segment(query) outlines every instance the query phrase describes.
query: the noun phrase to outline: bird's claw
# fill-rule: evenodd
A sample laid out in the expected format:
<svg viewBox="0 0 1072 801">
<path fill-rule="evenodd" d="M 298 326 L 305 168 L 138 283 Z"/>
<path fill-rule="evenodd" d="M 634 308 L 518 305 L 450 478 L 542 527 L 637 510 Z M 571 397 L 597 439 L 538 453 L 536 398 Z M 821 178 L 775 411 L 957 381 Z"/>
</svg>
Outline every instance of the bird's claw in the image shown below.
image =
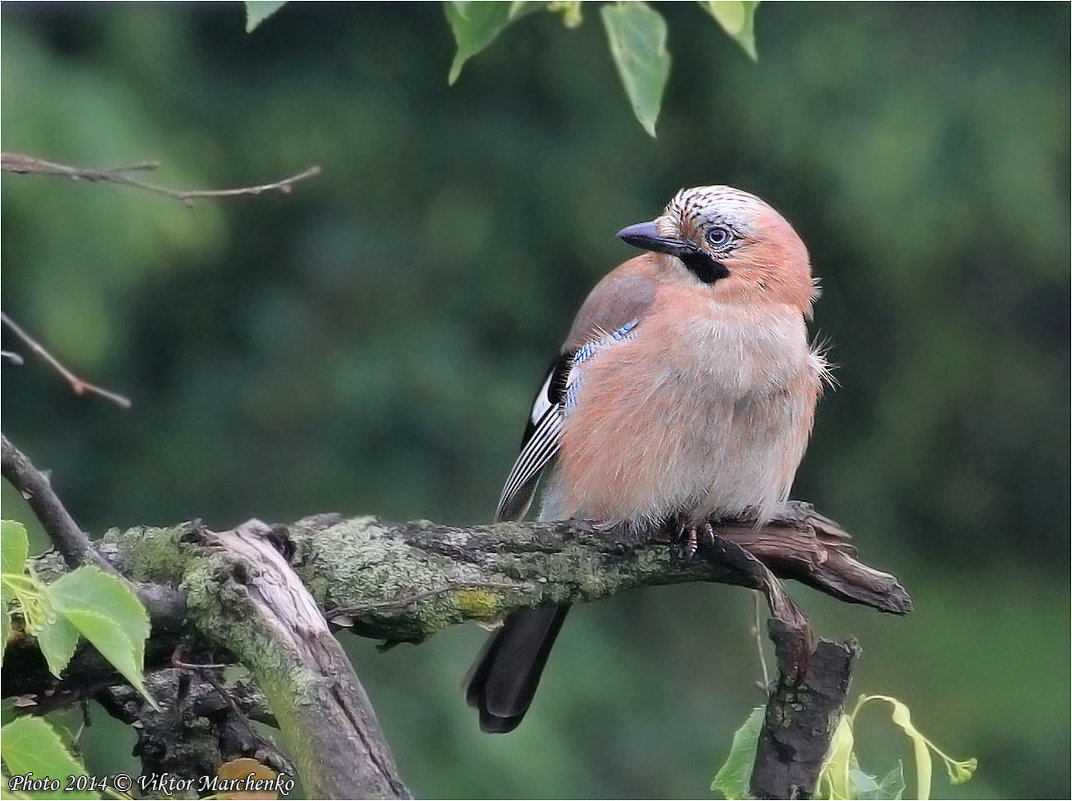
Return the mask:
<svg viewBox="0 0 1072 801">
<path fill-rule="evenodd" d="M 708 520 L 700 521 L 683 521 L 680 525 L 677 538 L 677 544 L 681 549 L 682 557 L 686 564 L 690 564 L 700 548 L 712 548 L 715 542 L 716 536 L 713 526 Z"/>
</svg>

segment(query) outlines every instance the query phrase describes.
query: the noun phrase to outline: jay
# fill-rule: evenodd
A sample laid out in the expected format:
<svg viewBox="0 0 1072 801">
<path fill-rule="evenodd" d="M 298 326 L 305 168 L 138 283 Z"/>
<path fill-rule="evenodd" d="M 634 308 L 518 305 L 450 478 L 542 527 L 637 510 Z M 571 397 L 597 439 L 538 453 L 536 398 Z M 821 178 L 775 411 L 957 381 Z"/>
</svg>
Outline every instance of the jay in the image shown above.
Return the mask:
<svg viewBox="0 0 1072 801">
<path fill-rule="evenodd" d="M 812 427 L 815 407 L 828 369 L 821 353 L 810 345 L 806 326 L 817 291 L 804 244 L 781 214 L 754 195 L 725 186 L 706 186 L 679 191 L 656 220 L 624 228 L 617 237 L 646 252 L 620 265 L 601 280 L 583 303 L 560 353 L 537 394 L 516 462 L 506 479 L 495 520 L 518 520 L 526 514 L 542 477 L 547 482 L 540 509 L 540 520 L 579 519 L 612 522 L 643 532 L 678 520 L 695 541 L 695 530 L 721 517 L 751 516 L 760 524 L 772 518 L 787 498 Z M 466 698 L 479 712 L 482 730 L 508 733 L 518 725 L 532 701 L 543 668 L 569 607 L 562 606 L 514 612 L 490 638 L 466 677 Z"/>
</svg>

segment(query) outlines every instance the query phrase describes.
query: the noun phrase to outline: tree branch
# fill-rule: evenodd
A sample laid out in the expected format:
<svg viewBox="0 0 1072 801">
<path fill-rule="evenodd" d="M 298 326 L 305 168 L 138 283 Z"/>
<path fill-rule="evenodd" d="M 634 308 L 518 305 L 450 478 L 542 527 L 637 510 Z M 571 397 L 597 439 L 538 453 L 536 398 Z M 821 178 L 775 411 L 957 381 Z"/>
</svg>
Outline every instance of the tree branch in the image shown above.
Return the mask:
<svg viewBox="0 0 1072 801">
<path fill-rule="evenodd" d="M 179 778 L 196 780 L 202 777 L 215 775 L 222 763 L 241 757 L 250 757 L 280 773 L 292 776 L 296 773 L 290 762 L 271 741 L 260 734 L 249 722 L 255 720 L 274 726 L 278 724 L 260 691 L 248 681 L 221 682 L 201 680 L 182 667 L 157 671 L 147 676 L 147 686 L 161 708 L 155 711 L 140 693 L 127 685 L 115 685 L 101 690 L 94 696 L 110 715 L 134 727 L 137 735 L 135 754 L 141 758 L 144 775 L 170 774 Z"/>
<path fill-rule="evenodd" d="M 321 171 L 318 166 L 313 166 L 296 175 L 274 182 L 253 186 L 216 190 L 176 190 L 132 178 L 128 173 L 155 170 L 160 165 L 156 162 L 145 162 L 133 165 L 99 168 L 80 168 L 55 163 L 22 154 L 4 153 L 0 155 L 0 171 L 18 174 L 30 174 L 60 176 L 76 181 L 103 182 L 128 186 L 178 200 L 188 207 L 193 207 L 197 199 L 241 197 L 255 196 L 268 192 L 290 193 L 295 183 L 318 175 Z"/>
<path fill-rule="evenodd" d="M 47 476 L 35 468 L 23 453 L 16 448 L 4 435 L 0 433 L 0 463 L 3 477 L 17 490 L 28 503 L 55 547 L 61 553 L 69 569 L 73 569 L 83 564 L 94 564 L 109 573 L 116 573 L 115 569 L 99 554 L 85 534 L 67 511 L 52 488 Z"/>
<path fill-rule="evenodd" d="M 823 640 L 808 654 L 803 664 L 798 661 L 800 634 L 773 618 L 769 624 L 769 633 L 778 656 L 779 676 L 770 691 L 764 720 L 757 743 L 757 750 L 750 782 L 751 796 L 760 799 L 808 799 L 814 795 L 821 769 L 843 710 L 853 666 L 861 651 L 853 638 L 841 644 Z"/>
<path fill-rule="evenodd" d="M 250 669 L 283 727 L 301 776 L 322 795 L 347 795 L 376 785 L 385 797 L 406 796 L 361 686 L 322 618 L 362 635 L 393 642 L 419 642 L 447 626 L 468 620 L 491 621 L 517 610 L 544 605 L 597 600 L 634 587 L 697 581 L 731 583 L 763 590 L 772 611 L 771 633 L 777 647 L 779 675 L 772 693 L 756 771 L 756 795 L 804 797 L 811 792 L 847 687 L 854 647 L 838 662 L 839 645 L 821 642 L 814 648 L 807 621 L 783 590 L 779 578 L 794 578 L 840 599 L 903 615 L 911 609 L 910 598 L 894 577 L 862 564 L 845 531 L 804 503 L 790 503 L 779 518 L 757 529 L 750 520 L 721 521 L 701 557 L 686 562 L 667 539 L 626 537 L 614 528 L 578 521 L 500 524 L 457 529 L 424 521 L 394 524 L 372 517 L 321 515 L 271 529 L 257 522 L 216 534 L 197 522 L 161 529 L 110 530 L 101 540 L 100 553 L 126 577 L 169 589 L 180 588 L 189 608 L 182 637 L 228 652 Z M 45 577 L 64 567 L 47 555 L 35 560 L 35 569 Z M 5 659 L 4 693 L 20 684 L 10 681 Z"/>
<path fill-rule="evenodd" d="M 72 570 L 84 564 L 92 564 L 124 581 L 129 581 L 94 545 L 66 509 L 53 489 L 47 475 L 36 468 L 22 452 L 0 433 L 0 473 L 26 500 L 68 568 Z M 159 637 L 173 638 L 181 626 L 186 614 L 185 599 L 177 588 L 158 583 L 133 581 L 131 587 L 147 610 L 152 621 L 154 633 Z M 42 565 L 46 575 L 55 572 Z"/>
<path fill-rule="evenodd" d="M 375 517 L 343 518 L 332 513 L 308 518 L 274 530 L 292 551 L 291 564 L 331 623 L 386 642 L 420 642 L 448 626 L 470 620 L 493 621 L 508 613 L 541 605 L 593 601 L 636 587 L 703 581 L 737 584 L 762 589 L 776 578 L 799 580 L 839 599 L 902 615 L 911 610 L 911 600 L 896 578 L 861 563 L 845 531 L 804 503 L 790 502 L 782 515 L 757 530 L 750 521 L 723 521 L 718 527 L 716 559 L 682 560 L 667 540 L 619 538 L 612 529 L 583 521 L 508 523 L 462 528 L 421 521 L 394 524 Z M 200 541 L 208 530 L 197 521 L 166 528 L 137 527 L 124 531 L 113 529 L 98 541 L 101 554 L 124 575 L 137 582 L 178 589 L 203 556 L 189 544 Z M 63 568 L 47 553 L 35 560 L 35 570 L 48 579 Z M 788 602 L 778 597 L 775 606 Z"/>
<path fill-rule="evenodd" d="M 133 405 L 128 397 L 110 391 L 82 379 L 67 368 L 42 345 L 17 324 L 5 312 L 0 312 L 0 322 L 6 325 L 32 350 L 43 358 L 58 372 L 67 380 L 74 393 L 80 395 L 88 392 L 99 395 L 115 403 L 123 408 L 129 408 Z M 9 354 L 16 357 L 17 361 L 13 360 L 17 366 L 23 362 L 17 354 Z"/>
<path fill-rule="evenodd" d="M 200 543 L 223 561 L 186 580 L 200 589 L 190 594 L 192 615 L 211 624 L 205 633 L 226 647 L 249 669 L 264 692 L 288 742 L 306 791 L 315 798 L 410 798 L 410 794 L 402 782 L 371 705 L 343 649 L 333 635 L 315 602 L 276 547 L 277 540 L 271 528 L 253 520 L 231 531 L 219 533 L 203 532 Z"/>
</svg>

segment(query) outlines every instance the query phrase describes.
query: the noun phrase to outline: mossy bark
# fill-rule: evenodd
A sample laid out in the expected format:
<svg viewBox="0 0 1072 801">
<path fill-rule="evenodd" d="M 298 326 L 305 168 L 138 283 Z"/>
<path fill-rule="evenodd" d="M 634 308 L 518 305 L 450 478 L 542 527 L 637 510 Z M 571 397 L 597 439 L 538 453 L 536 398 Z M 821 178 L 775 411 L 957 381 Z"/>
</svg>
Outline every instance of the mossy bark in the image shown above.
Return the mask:
<svg viewBox="0 0 1072 801">
<path fill-rule="evenodd" d="M 101 555 L 149 599 L 153 630 L 146 666 L 158 666 L 178 640 L 203 642 L 246 666 L 268 699 L 308 792 L 319 797 L 406 797 L 359 680 L 324 620 L 388 642 L 420 642 L 450 625 L 469 620 L 491 621 L 523 608 L 597 600 L 639 586 L 698 581 L 732 583 L 763 590 L 784 634 L 779 664 L 785 697 L 772 695 L 768 726 L 784 727 L 807 678 L 813 643 L 805 620 L 775 577 L 793 578 L 838 598 L 902 615 L 911 609 L 910 598 L 894 577 L 859 563 L 847 533 L 805 504 L 790 504 L 780 518 L 757 529 L 751 521 L 721 521 L 697 558 L 686 558 L 663 532 L 633 533 L 583 522 L 515 523 L 459 528 L 423 521 L 395 524 L 373 517 L 316 516 L 276 529 L 254 522 L 217 534 L 196 523 L 109 531 L 98 544 Z M 45 678 L 36 689 L 18 680 L 18 691 L 77 696 L 80 662 L 75 658 L 63 683 Z M 35 569 L 47 578 L 65 571 L 64 560 L 47 554 L 35 560 Z M 807 788 L 808 782 L 783 764 L 783 774 L 798 788 Z M 767 760 L 786 763 L 786 749 L 766 748 Z M 9 658 L 4 665 L 5 693 L 9 688 Z M 839 675 L 847 685 L 850 662 Z M 821 735 L 812 746 L 825 749 Z"/>
</svg>

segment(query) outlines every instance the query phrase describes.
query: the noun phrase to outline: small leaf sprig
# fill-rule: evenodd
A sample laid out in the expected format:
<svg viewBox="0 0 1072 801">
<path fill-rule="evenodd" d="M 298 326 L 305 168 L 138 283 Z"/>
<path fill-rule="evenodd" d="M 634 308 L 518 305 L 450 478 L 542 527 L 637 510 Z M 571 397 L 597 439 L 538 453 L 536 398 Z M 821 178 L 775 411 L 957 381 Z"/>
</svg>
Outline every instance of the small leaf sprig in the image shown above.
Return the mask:
<svg viewBox="0 0 1072 801">
<path fill-rule="evenodd" d="M 611 54 L 636 118 L 650 136 L 656 137 L 655 128 L 672 62 L 667 47 L 667 25 L 661 14 L 641 0 L 603 5 L 601 12 Z M 577 0 L 553 0 L 549 2 L 534 2 L 530 0 L 447 0 L 444 5 L 446 17 L 456 42 L 456 51 L 448 75 L 448 83 L 452 85 L 457 81 L 466 62 L 489 46 L 505 29 L 518 20 L 540 10 L 560 14 L 566 27 L 575 28 L 583 22 L 582 3 Z M 701 0 L 700 4 L 732 39 L 737 42 L 752 60 L 756 60 L 755 21 L 758 0 Z M 251 32 L 283 6 L 287 0 L 246 0 L 246 31 Z"/>
</svg>

